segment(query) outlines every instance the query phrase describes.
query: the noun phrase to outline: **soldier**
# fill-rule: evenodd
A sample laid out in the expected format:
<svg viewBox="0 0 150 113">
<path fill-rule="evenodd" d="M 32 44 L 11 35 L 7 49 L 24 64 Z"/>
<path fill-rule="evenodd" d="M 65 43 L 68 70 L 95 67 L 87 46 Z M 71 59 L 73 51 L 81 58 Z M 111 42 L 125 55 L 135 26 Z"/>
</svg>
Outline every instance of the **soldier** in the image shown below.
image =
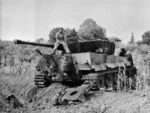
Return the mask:
<svg viewBox="0 0 150 113">
<path fill-rule="evenodd" d="M 66 38 L 64 33 L 64 29 L 63 28 L 59 28 L 61 29 L 56 33 L 56 41 L 54 46 L 54 50 L 53 53 L 55 53 L 59 45 L 62 45 L 66 52 L 66 53 L 70 53 L 70 51 L 67 44 Z"/>
</svg>

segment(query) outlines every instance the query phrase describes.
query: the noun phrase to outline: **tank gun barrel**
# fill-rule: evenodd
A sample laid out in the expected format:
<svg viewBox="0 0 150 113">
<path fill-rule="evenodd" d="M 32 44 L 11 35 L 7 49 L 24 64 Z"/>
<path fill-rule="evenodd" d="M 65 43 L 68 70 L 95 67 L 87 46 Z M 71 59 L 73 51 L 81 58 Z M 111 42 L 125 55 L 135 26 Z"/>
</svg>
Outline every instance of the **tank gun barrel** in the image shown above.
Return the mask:
<svg viewBox="0 0 150 113">
<path fill-rule="evenodd" d="M 30 42 L 19 40 L 14 40 L 14 44 L 24 44 L 36 46 L 48 47 L 53 48 L 54 46 L 54 44 L 46 44 L 40 43 Z"/>
<path fill-rule="evenodd" d="M 95 40 L 93 41 L 89 41 L 74 43 L 68 43 L 68 47 L 71 52 L 71 53 L 88 52 L 97 52 L 98 50 L 98 53 L 101 48 L 103 50 L 101 51 L 105 54 L 111 55 L 114 54 L 115 46 L 115 44 L 114 43 L 107 40 Z M 19 40 L 14 40 L 14 44 L 23 44 L 37 46 L 52 48 L 54 48 L 54 44 L 47 44 L 32 42 L 25 41 Z M 56 49 L 59 50 L 64 51 L 64 47 L 61 45 Z"/>
</svg>

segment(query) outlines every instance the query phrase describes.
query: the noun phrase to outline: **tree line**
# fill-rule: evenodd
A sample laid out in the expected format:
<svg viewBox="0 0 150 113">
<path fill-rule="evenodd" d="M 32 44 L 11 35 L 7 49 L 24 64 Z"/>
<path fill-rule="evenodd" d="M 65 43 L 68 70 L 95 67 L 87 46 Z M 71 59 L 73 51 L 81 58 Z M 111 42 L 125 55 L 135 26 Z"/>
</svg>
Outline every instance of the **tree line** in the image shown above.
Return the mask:
<svg viewBox="0 0 150 113">
<path fill-rule="evenodd" d="M 80 26 L 78 30 L 74 29 L 74 28 L 72 29 L 68 28 L 64 28 L 67 39 L 67 42 L 70 43 L 81 41 L 91 40 L 106 39 L 106 38 L 112 41 L 121 41 L 121 39 L 120 38 L 115 36 L 111 37 L 108 38 L 106 35 L 106 29 L 97 24 L 96 21 L 90 18 L 89 18 L 85 20 L 84 20 L 82 24 Z M 14 42 L 8 41 L 4 41 L 0 40 L 0 60 L 3 54 L 9 54 L 11 56 L 15 55 L 19 57 L 21 59 L 25 59 L 32 54 L 32 49 L 36 48 L 34 47 L 36 46 L 24 45 L 16 45 L 12 43 Z M 141 35 L 142 39 L 143 40 L 139 41 L 135 42 L 135 41 L 134 37 L 131 37 L 128 47 L 129 46 L 137 43 L 139 45 L 143 44 L 150 45 L 150 30 L 145 32 L 144 32 L 142 36 Z M 55 42 L 55 38 L 56 34 L 60 28 L 61 27 L 56 27 L 52 29 L 49 34 L 49 40 L 47 41 L 42 38 L 39 38 L 35 40 L 35 42 L 40 43 L 53 43 Z M 47 53 L 51 53 L 47 50 L 51 50 L 46 48 L 40 47 L 35 47 L 41 50 L 42 52 Z M 130 48 L 134 48 L 136 47 L 132 47 Z"/>
<path fill-rule="evenodd" d="M 80 41 L 90 40 L 94 40 L 99 39 L 106 38 L 106 29 L 98 25 L 93 19 L 89 18 L 85 20 L 84 20 L 82 24 L 81 24 L 79 29 L 76 31 L 73 27 L 73 29 L 68 28 L 64 29 L 65 31 L 65 32 L 67 39 L 68 43 L 70 43 L 75 42 L 79 40 Z M 51 43 L 54 43 L 55 42 L 55 38 L 56 34 L 60 28 L 61 27 L 55 27 L 57 28 L 53 28 L 50 32 L 49 35 L 49 39 Z"/>
</svg>

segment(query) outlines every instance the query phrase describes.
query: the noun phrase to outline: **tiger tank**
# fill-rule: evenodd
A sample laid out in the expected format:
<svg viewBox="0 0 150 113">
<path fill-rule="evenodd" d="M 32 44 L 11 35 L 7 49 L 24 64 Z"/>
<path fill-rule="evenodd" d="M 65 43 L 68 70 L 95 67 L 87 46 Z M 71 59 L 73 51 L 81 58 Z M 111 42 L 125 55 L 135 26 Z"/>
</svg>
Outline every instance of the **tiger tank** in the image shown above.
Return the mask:
<svg viewBox="0 0 150 113">
<path fill-rule="evenodd" d="M 88 93 L 90 91 L 100 91 L 103 89 L 111 91 L 114 90 L 118 90 L 128 86 L 128 78 L 136 73 L 135 71 L 136 69 L 133 64 L 132 55 L 128 54 L 129 55 L 126 54 L 125 49 L 121 49 L 121 50 L 118 56 L 114 55 L 115 49 L 115 44 L 112 42 L 106 39 L 102 39 L 100 40 L 88 41 L 72 43 L 68 44 L 71 53 L 67 54 L 68 53 L 61 52 L 64 54 L 43 54 L 38 50 L 40 57 L 39 61 L 37 62 L 36 69 L 37 74 L 36 72 L 34 79 L 35 85 L 40 88 L 48 87 L 50 85 L 55 82 L 59 82 L 66 85 L 71 86 L 64 91 L 65 92 L 61 92 L 55 97 L 54 98 L 54 105 L 61 104 L 67 101 L 67 102 L 72 101 L 83 101 L 84 95 Z M 36 46 L 40 46 L 44 47 L 53 48 L 55 44 L 45 44 L 23 41 L 19 40 L 15 40 L 14 43 L 17 44 L 24 44 Z M 63 47 L 60 45 L 58 48 L 58 50 L 64 51 Z"/>
</svg>

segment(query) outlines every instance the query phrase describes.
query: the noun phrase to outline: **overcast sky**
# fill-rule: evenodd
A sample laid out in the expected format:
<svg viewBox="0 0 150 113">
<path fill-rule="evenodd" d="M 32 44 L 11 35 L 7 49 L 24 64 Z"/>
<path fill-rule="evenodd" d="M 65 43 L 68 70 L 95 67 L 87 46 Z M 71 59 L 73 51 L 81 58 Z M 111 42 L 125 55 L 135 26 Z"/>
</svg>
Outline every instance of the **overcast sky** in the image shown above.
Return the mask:
<svg viewBox="0 0 150 113">
<path fill-rule="evenodd" d="M 1 19 L 0 26 L 0 38 L 4 40 L 11 40 L 18 39 L 34 41 L 37 38 L 43 37 L 44 39 L 48 39 L 48 35 L 51 29 L 55 27 L 60 26 L 67 28 L 74 28 L 78 29 L 80 25 L 85 19 L 90 18 L 94 19 L 97 23 L 99 25 L 106 28 L 106 35 L 109 37 L 113 36 L 117 36 L 125 42 L 129 41 L 131 36 L 131 32 L 134 32 L 135 38 L 137 40 L 141 40 L 141 35 L 146 31 L 150 30 L 150 17 L 149 13 L 150 9 L 150 0 L 0 0 L 0 21 Z"/>
</svg>

